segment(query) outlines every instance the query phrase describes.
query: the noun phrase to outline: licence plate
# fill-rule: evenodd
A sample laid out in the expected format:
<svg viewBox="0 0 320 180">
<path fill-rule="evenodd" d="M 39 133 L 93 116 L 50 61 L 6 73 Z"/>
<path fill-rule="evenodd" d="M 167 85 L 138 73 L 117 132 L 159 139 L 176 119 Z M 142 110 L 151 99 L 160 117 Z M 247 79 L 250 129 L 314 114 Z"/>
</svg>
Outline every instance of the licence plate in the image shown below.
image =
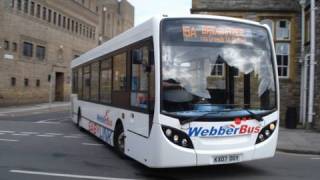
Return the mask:
<svg viewBox="0 0 320 180">
<path fill-rule="evenodd" d="M 222 164 L 223 163 L 230 163 L 239 162 L 240 160 L 240 156 L 238 155 L 222 155 L 220 156 L 213 156 L 213 162 L 216 163 Z"/>
</svg>

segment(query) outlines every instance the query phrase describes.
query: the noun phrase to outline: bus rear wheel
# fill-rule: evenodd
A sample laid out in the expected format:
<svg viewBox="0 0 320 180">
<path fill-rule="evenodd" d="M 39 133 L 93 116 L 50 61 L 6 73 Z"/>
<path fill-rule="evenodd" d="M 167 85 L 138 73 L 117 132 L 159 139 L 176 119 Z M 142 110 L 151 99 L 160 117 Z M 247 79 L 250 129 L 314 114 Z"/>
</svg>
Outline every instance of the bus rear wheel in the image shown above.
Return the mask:
<svg viewBox="0 0 320 180">
<path fill-rule="evenodd" d="M 114 146 L 117 152 L 122 156 L 124 156 L 125 146 L 125 138 L 124 131 L 123 127 L 121 123 L 118 123 L 116 126 L 114 134 Z"/>
</svg>

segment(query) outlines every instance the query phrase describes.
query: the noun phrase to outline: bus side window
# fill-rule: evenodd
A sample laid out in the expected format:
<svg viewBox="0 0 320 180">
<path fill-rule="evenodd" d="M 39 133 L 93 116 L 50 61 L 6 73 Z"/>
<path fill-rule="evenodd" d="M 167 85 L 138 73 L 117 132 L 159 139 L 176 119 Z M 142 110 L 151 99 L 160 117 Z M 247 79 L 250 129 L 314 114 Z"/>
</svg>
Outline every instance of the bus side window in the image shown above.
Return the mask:
<svg viewBox="0 0 320 180">
<path fill-rule="evenodd" d="M 132 64 L 131 69 L 132 67 L 131 76 L 131 106 L 146 109 L 148 108 L 148 85 L 149 87 L 148 78 L 148 73 L 147 69 L 149 64 L 148 46 L 143 46 L 143 47 L 135 49 L 133 49 L 131 55 L 132 53 Z"/>
<path fill-rule="evenodd" d="M 82 99 L 83 93 L 83 85 L 82 81 L 83 77 L 83 71 L 82 73 L 83 69 L 81 66 L 78 71 L 78 98 L 81 99 Z"/>
<path fill-rule="evenodd" d="M 126 57 L 127 59 L 126 52 L 114 56 L 113 59 L 113 91 L 125 91 L 127 88 L 127 64 Z"/>
<path fill-rule="evenodd" d="M 149 107 L 150 113 L 153 113 L 154 109 L 155 97 L 155 74 L 154 57 L 154 52 L 153 48 L 150 48 L 149 51 L 149 67 L 150 71 L 149 78 L 150 85 L 149 86 Z"/>
<path fill-rule="evenodd" d="M 78 69 L 73 69 L 72 72 L 72 93 L 74 94 L 78 94 Z"/>
<path fill-rule="evenodd" d="M 132 62 L 131 79 L 131 91 L 130 98 L 131 106 L 147 110 L 153 111 L 154 105 L 155 83 L 154 66 L 153 53 L 153 49 L 149 46 L 144 46 L 139 48 L 133 49 L 131 53 Z"/>
</svg>

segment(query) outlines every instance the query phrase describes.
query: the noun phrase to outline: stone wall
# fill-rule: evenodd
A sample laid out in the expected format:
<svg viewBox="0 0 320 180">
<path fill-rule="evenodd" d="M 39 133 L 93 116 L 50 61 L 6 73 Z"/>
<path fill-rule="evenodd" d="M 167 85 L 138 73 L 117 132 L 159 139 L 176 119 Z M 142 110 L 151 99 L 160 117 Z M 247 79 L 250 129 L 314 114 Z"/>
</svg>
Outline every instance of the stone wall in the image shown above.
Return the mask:
<svg viewBox="0 0 320 180">
<path fill-rule="evenodd" d="M 49 77 L 50 76 L 52 88 L 51 93 L 54 100 L 55 90 L 55 73 L 58 72 L 64 73 L 63 93 L 64 95 L 63 100 L 69 100 L 71 88 L 71 79 L 70 64 L 72 59 L 93 48 L 98 45 L 98 35 L 100 23 L 99 19 L 100 15 L 97 10 L 101 9 L 101 6 L 97 8 L 96 0 L 92 1 L 86 0 L 83 6 L 82 1 L 48 0 L 33 0 L 37 4 L 41 4 L 41 17 L 39 18 L 30 14 L 30 6 L 28 13 L 25 13 L 23 3 L 21 10 L 16 9 L 17 1 L 15 1 L 15 7 L 12 8 L 11 0 L 0 0 L 0 97 L 0 106 L 47 102 L 49 101 L 50 86 Z M 51 17 L 53 17 L 53 12 L 57 12 L 70 19 L 70 28 L 68 29 L 53 23 L 53 19 L 49 22 L 47 10 L 47 19 L 43 20 L 43 7 L 51 10 Z M 31 42 L 33 45 L 33 57 L 27 57 L 23 55 L 23 42 Z M 76 21 L 79 29 L 80 24 L 87 25 L 92 30 L 89 34 L 87 30 L 83 32 L 71 30 L 71 20 L 74 20 L 74 30 Z M 36 56 L 36 45 L 44 46 L 46 53 L 44 60 L 40 60 Z M 117 22 L 105 27 L 111 29 L 118 29 L 117 33 L 111 35 L 110 38 L 123 31 L 125 28 L 119 28 L 118 21 L 114 21 Z M 4 50 L 4 41 L 9 41 L 10 45 L 10 50 Z M 132 13 L 128 16 L 126 16 L 126 20 L 130 20 L 130 16 L 133 24 L 133 17 Z M 16 79 L 15 86 L 11 85 L 11 77 Z M 118 6 L 112 9 L 120 18 L 118 11 Z M 17 43 L 17 50 L 14 52 L 12 43 Z M 38 79 L 40 82 L 40 87 L 35 86 Z M 28 79 L 28 86 L 25 86 L 25 79 Z M 103 1 L 106 2 L 113 2 L 114 0 Z M 129 7 L 128 3 L 126 8 L 131 8 Z"/>
<path fill-rule="evenodd" d="M 208 11 L 206 10 L 215 11 L 264 11 L 262 12 L 269 11 L 299 11 L 299 6 L 298 1 L 288 0 L 235 0 L 193 0 L 192 3 L 192 11 L 194 12 L 198 11 L 199 12 Z"/>
</svg>

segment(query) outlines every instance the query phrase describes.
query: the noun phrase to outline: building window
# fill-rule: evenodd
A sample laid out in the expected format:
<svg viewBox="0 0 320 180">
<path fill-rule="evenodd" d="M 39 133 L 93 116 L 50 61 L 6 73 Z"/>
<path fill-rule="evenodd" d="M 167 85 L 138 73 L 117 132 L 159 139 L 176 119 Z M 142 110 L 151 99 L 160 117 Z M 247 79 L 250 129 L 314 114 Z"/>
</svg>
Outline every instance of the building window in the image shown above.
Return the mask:
<svg viewBox="0 0 320 180">
<path fill-rule="evenodd" d="M 265 19 L 261 21 L 261 23 L 267 25 L 270 29 L 272 33 L 273 36 L 274 34 L 274 25 L 273 20 L 269 19 Z"/>
<path fill-rule="evenodd" d="M 4 43 L 4 48 L 5 50 L 9 50 L 10 48 L 10 46 L 9 41 L 5 40 Z"/>
<path fill-rule="evenodd" d="M 116 91 L 122 91 L 127 89 L 127 78 L 126 57 L 126 53 L 124 53 L 114 56 L 113 61 L 113 90 Z"/>
<path fill-rule="evenodd" d="M 39 18 L 40 18 L 41 12 L 41 5 L 39 4 L 37 4 L 37 12 L 36 16 Z"/>
<path fill-rule="evenodd" d="M 48 9 L 48 22 L 50 23 L 51 22 L 52 10 L 50 9 Z"/>
<path fill-rule="evenodd" d="M 28 13 L 29 0 L 24 0 L 24 12 L 27 13 Z"/>
<path fill-rule="evenodd" d="M 70 30 L 70 19 L 68 17 L 67 22 L 67 30 Z"/>
<path fill-rule="evenodd" d="M 45 58 L 45 47 L 41 46 L 37 46 L 36 49 L 36 57 L 40 60 L 44 60 Z"/>
<path fill-rule="evenodd" d="M 56 22 L 57 14 L 55 11 L 53 14 L 53 22 L 56 26 Z"/>
<path fill-rule="evenodd" d="M 310 17 L 309 13 L 305 18 L 305 43 L 311 42 L 310 41 L 310 34 L 311 32 L 310 31 L 311 27 L 310 29 L 311 25 Z"/>
<path fill-rule="evenodd" d="M 215 64 L 212 64 L 211 67 L 212 67 L 211 74 L 213 76 L 219 77 L 223 77 L 224 75 L 224 63 L 222 59 L 220 58 L 222 57 L 218 57 L 218 59 Z"/>
<path fill-rule="evenodd" d="M 14 42 L 12 44 L 12 51 L 15 52 L 17 51 L 17 44 L 18 43 Z"/>
<path fill-rule="evenodd" d="M 43 7 L 43 11 L 42 18 L 44 20 L 46 20 L 47 16 L 46 18 L 47 11 L 46 7 Z"/>
<path fill-rule="evenodd" d="M 91 87 L 90 94 L 90 100 L 93 101 L 98 101 L 99 99 L 99 62 L 95 62 L 91 64 L 91 76 L 90 80 L 91 78 L 90 89 Z"/>
<path fill-rule="evenodd" d="M 17 8 L 18 10 L 22 10 L 22 0 L 17 0 Z"/>
<path fill-rule="evenodd" d="M 30 9 L 30 13 L 33 17 L 34 16 L 35 10 L 35 3 L 33 2 L 31 2 Z"/>
<path fill-rule="evenodd" d="M 72 19 L 71 24 L 71 29 L 73 33 L 74 31 L 74 21 Z"/>
<path fill-rule="evenodd" d="M 61 14 L 59 14 L 58 17 L 58 26 L 61 26 Z"/>
<path fill-rule="evenodd" d="M 15 77 L 11 77 L 11 86 L 14 87 L 16 86 L 16 78 Z"/>
<path fill-rule="evenodd" d="M 86 27 L 86 37 L 89 37 L 89 27 Z"/>
<path fill-rule="evenodd" d="M 40 80 L 38 78 L 36 81 L 36 87 L 40 87 Z"/>
<path fill-rule="evenodd" d="M 23 45 L 23 55 L 28 57 L 32 57 L 33 55 L 33 44 L 32 43 L 24 42 Z"/>
<path fill-rule="evenodd" d="M 24 86 L 27 87 L 29 86 L 29 81 L 26 77 L 24 80 Z"/>
<path fill-rule="evenodd" d="M 290 57 L 289 59 L 290 49 L 290 44 L 288 43 L 276 43 L 276 53 L 277 57 L 278 73 L 279 77 L 288 78 L 289 76 L 289 65 Z"/>
<path fill-rule="evenodd" d="M 276 23 L 276 40 L 290 40 L 290 21 L 286 20 L 278 20 Z"/>
<path fill-rule="evenodd" d="M 290 53 L 291 35 L 291 27 L 290 29 L 291 24 L 289 20 L 285 19 L 272 19 L 274 20 L 269 19 L 265 19 L 260 22 L 262 23 L 272 27 L 276 49 L 277 60 L 278 68 L 278 76 L 281 78 L 289 78 Z M 275 28 L 274 26 L 275 23 Z"/>
<path fill-rule="evenodd" d="M 101 62 L 100 87 L 100 101 L 103 103 L 111 103 L 111 99 L 112 83 L 112 60 L 110 59 L 106 59 L 108 60 L 104 60 Z"/>
<path fill-rule="evenodd" d="M 66 18 L 67 17 L 63 16 L 63 28 L 67 27 L 66 26 Z"/>
<path fill-rule="evenodd" d="M 75 32 L 78 33 L 78 22 L 76 22 L 75 25 Z"/>
<path fill-rule="evenodd" d="M 85 34 L 86 28 L 84 24 L 83 27 L 83 32 L 82 30 L 83 36 L 85 36 Z"/>
</svg>

